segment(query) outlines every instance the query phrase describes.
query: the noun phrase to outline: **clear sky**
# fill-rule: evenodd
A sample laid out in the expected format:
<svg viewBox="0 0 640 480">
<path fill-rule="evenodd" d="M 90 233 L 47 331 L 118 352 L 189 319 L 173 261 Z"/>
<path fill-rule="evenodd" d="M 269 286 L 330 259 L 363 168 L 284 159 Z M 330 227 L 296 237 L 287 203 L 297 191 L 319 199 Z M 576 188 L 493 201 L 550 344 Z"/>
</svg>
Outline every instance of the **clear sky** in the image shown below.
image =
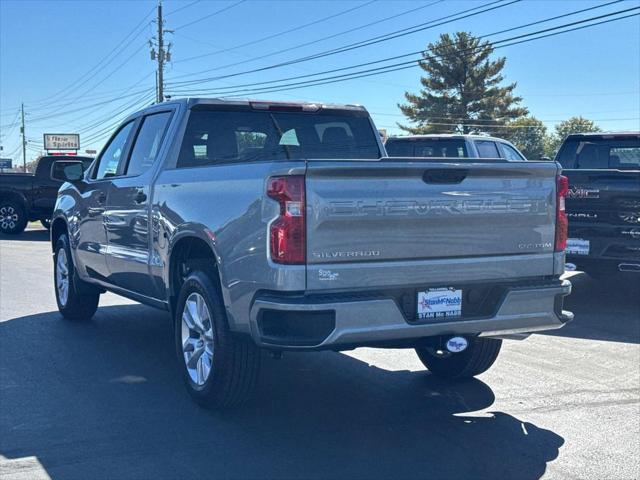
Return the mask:
<svg viewBox="0 0 640 480">
<path fill-rule="evenodd" d="M 305 100 L 364 104 L 379 127 L 398 133 L 395 123 L 403 119 L 396 105 L 406 92 L 419 89 L 419 67 L 341 82 L 278 92 L 250 94 L 258 86 L 229 88 L 346 67 L 420 50 L 442 33 L 465 30 L 481 36 L 609 2 L 581 0 L 524 0 L 487 12 L 364 47 L 299 63 L 192 85 L 172 83 L 238 73 L 323 52 L 424 23 L 492 2 L 460 1 L 336 1 L 285 1 L 245 0 L 217 1 L 164 0 L 165 17 L 168 41 L 172 42 L 172 60 L 166 71 L 167 93 L 177 97 L 205 91 L 210 97 L 247 88 L 241 95 L 278 100 Z M 154 63 L 150 58 L 148 42 L 155 34 L 155 0 L 119 1 L 58 1 L 0 0 L 0 143 L 5 147 L 2 156 L 21 160 L 17 114 L 21 102 L 25 103 L 28 161 L 42 150 L 42 133 L 81 133 L 81 149 L 99 149 L 123 115 L 151 102 L 155 85 Z M 497 49 L 494 55 L 506 56 L 505 80 L 518 83 L 517 92 L 530 112 L 551 128 L 556 122 L 577 114 L 592 119 L 605 130 L 640 130 L 640 16 L 626 19 L 536 41 Z M 639 6 L 640 0 L 630 0 L 486 38 L 494 41 Z M 389 62 L 363 67 L 359 70 L 406 61 L 415 57 L 406 57 Z"/>
</svg>

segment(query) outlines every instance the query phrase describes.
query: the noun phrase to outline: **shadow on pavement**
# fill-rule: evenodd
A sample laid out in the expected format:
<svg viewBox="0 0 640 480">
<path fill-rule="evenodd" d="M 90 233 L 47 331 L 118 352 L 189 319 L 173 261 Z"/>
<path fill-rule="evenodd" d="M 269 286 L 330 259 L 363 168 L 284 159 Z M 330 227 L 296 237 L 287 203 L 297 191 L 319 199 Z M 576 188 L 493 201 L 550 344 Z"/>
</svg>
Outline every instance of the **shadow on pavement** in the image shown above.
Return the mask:
<svg viewBox="0 0 640 480">
<path fill-rule="evenodd" d="M 640 274 L 621 274 L 603 279 L 594 279 L 583 273 L 570 277 L 573 286 L 572 294 L 565 298 L 564 309 L 572 311 L 575 316 L 573 321 L 561 329 L 538 332 L 542 334 L 596 340 L 613 341 L 629 343 L 640 343 Z"/>
<path fill-rule="evenodd" d="M 190 401 L 181 383 L 174 354 L 169 316 L 140 305 L 102 307 L 91 323 L 66 322 L 53 312 L 12 319 L 0 324 L 1 405 L 0 414 L 0 465 L 5 457 L 4 478 L 12 478 L 11 463 L 30 457 L 52 478 L 208 478 L 212 477 L 399 478 L 500 478 L 539 479 L 545 471 L 547 463 L 557 457 L 564 440 L 556 434 L 501 412 L 471 414 L 491 406 L 496 399 L 490 387 L 477 379 L 448 385 L 423 372 L 387 371 L 339 353 L 325 352 L 287 355 L 280 361 L 265 358 L 259 389 L 252 403 L 226 414 L 203 410 Z M 22 469 L 21 474 L 31 478 L 38 472 Z"/>
<path fill-rule="evenodd" d="M 13 235 L 0 234 L 0 240 L 7 241 L 49 241 L 50 239 L 49 230 L 42 228 L 37 228 L 33 229 L 28 229 L 23 232 L 19 234 Z"/>
</svg>

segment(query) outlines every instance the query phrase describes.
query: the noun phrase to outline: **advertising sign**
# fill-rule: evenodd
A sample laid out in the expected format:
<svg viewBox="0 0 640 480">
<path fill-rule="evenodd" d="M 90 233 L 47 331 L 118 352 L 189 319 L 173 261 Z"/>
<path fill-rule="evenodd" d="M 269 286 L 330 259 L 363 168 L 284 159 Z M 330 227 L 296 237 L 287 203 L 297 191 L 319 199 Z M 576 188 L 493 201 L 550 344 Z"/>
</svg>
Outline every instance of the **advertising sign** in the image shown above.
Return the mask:
<svg viewBox="0 0 640 480">
<path fill-rule="evenodd" d="M 6 158 L 0 158 L 0 169 L 11 169 L 12 167 L 12 159 Z"/>
<path fill-rule="evenodd" d="M 80 147 L 80 143 L 79 134 L 44 134 L 44 146 L 45 150 L 78 150 Z"/>
</svg>

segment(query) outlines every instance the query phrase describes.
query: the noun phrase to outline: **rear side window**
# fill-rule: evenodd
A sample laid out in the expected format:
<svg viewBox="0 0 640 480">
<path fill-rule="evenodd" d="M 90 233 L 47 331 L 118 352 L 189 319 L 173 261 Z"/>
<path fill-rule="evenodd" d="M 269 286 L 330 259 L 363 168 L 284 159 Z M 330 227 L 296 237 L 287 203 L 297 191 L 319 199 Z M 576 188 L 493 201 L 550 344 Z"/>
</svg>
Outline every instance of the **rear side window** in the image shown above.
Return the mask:
<svg viewBox="0 0 640 480">
<path fill-rule="evenodd" d="M 177 168 L 211 165 L 230 162 L 273 161 L 291 159 L 378 159 L 380 155 L 375 131 L 367 117 L 350 113 L 308 113 L 298 112 L 193 110 L 190 115 L 177 163 Z"/>
<path fill-rule="evenodd" d="M 413 141 L 409 141 L 393 140 L 394 141 L 389 141 L 385 144 L 385 148 L 388 155 L 392 157 L 414 157 Z"/>
<path fill-rule="evenodd" d="M 475 141 L 476 146 L 480 158 L 501 158 L 496 145 L 494 141 L 477 140 L 479 141 Z"/>
<path fill-rule="evenodd" d="M 136 138 L 131 154 L 127 168 L 126 175 L 131 176 L 139 175 L 147 170 L 154 162 L 158 155 L 171 114 L 171 112 L 164 112 L 145 116 Z"/>
<path fill-rule="evenodd" d="M 623 169 L 640 169 L 640 146 L 635 147 L 612 147 L 609 151 L 609 162 L 610 168 Z"/>
</svg>

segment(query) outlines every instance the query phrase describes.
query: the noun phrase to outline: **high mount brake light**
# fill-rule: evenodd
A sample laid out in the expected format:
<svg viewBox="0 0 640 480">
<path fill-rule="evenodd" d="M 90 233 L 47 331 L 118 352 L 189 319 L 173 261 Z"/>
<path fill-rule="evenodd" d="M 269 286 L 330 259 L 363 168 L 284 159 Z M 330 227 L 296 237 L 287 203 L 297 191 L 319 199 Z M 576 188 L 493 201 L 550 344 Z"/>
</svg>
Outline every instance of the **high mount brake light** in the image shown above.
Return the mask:
<svg viewBox="0 0 640 480">
<path fill-rule="evenodd" d="M 290 111 L 315 112 L 321 109 L 319 105 L 311 103 L 295 103 L 273 102 L 250 102 L 251 108 L 255 110 L 280 111 Z"/>
<path fill-rule="evenodd" d="M 555 246 L 555 252 L 563 252 L 566 248 L 568 236 L 568 219 L 565 208 L 565 199 L 569 189 L 568 177 L 561 175 L 557 176 L 556 199 L 556 223 Z"/>
<path fill-rule="evenodd" d="M 267 186 L 267 196 L 279 202 L 280 208 L 280 215 L 271 223 L 269 235 L 270 245 L 270 254 L 273 262 L 284 264 L 304 264 L 306 260 L 305 209 L 305 177 L 301 175 L 270 177 Z"/>
</svg>

